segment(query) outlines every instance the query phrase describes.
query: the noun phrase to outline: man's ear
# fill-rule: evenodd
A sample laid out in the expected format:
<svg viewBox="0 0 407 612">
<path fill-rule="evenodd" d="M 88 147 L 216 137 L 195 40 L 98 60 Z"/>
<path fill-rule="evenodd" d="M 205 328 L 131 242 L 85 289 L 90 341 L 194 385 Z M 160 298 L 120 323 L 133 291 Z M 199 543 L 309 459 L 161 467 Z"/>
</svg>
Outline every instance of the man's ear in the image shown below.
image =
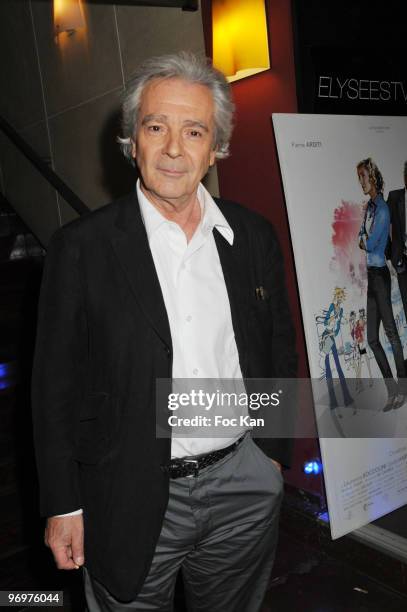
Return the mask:
<svg viewBox="0 0 407 612">
<path fill-rule="evenodd" d="M 218 148 L 216 147 L 210 152 L 209 163 L 209 167 L 212 167 L 215 163 L 216 159 L 216 155 Z"/>
<path fill-rule="evenodd" d="M 134 160 L 136 157 L 136 146 L 135 142 L 131 139 L 131 155 Z"/>
</svg>

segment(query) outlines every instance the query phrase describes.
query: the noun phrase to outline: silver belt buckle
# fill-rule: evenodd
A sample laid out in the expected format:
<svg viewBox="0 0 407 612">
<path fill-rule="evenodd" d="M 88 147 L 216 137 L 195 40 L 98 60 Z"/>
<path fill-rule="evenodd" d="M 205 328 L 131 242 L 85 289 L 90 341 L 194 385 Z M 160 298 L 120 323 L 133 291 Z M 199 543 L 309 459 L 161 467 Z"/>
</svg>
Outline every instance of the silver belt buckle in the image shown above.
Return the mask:
<svg viewBox="0 0 407 612">
<path fill-rule="evenodd" d="M 187 475 L 187 478 L 190 478 L 198 476 L 198 460 L 196 459 L 183 459 L 184 463 L 187 463 L 194 464 L 194 473 L 192 474 Z"/>
</svg>

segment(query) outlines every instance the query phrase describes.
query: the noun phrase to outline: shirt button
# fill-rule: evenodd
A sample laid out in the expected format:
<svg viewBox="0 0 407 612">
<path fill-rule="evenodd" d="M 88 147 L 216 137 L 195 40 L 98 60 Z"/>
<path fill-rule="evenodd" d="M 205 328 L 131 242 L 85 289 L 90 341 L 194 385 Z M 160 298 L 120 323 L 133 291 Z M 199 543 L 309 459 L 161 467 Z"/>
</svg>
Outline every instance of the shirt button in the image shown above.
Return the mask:
<svg viewBox="0 0 407 612">
<path fill-rule="evenodd" d="M 196 375 L 198 375 L 199 371 L 197 368 L 194 368 L 193 370 L 193 374 Z"/>
<path fill-rule="evenodd" d="M 191 322 L 192 320 L 192 316 L 190 315 L 189 314 L 186 318 L 187 323 L 188 322 Z"/>
</svg>

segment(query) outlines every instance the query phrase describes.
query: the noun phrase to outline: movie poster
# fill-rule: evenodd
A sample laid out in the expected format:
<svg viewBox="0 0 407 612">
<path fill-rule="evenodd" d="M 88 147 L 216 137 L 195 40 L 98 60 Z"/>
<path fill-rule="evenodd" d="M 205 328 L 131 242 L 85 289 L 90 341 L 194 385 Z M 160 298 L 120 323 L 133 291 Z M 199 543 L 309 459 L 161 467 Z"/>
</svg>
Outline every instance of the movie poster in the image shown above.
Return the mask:
<svg viewBox="0 0 407 612">
<path fill-rule="evenodd" d="M 274 114 L 273 120 L 289 218 L 313 389 L 316 418 L 321 447 L 332 537 L 336 538 L 364 525 L 398 508 L 407 503 L 407 393 L 404 357 L 407 353 L 407 324 L 402 296 L 407 307 L 407 266 L 404 252 L 406 236 L 405 213 L 405 190 L 407 151 L 407 118 L 354 116 Z"/>
</svg>

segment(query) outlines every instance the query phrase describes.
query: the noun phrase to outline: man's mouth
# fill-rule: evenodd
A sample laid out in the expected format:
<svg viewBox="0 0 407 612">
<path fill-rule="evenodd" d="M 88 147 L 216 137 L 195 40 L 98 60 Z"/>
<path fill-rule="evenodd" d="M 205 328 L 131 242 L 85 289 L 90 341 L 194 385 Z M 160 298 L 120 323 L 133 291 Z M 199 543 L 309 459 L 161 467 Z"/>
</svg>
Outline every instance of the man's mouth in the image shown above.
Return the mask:
<svg viewBox="0 0 407 612">
<path fill-rule="evenodd" d="M 162 173 L 166 175 L 174 177 L 178 177 L 183 175 L 187 172 L 184 170 L 175 169 L 167 168 L 163 168 L 159 167 L 158 170 Z"/>
</svg>

